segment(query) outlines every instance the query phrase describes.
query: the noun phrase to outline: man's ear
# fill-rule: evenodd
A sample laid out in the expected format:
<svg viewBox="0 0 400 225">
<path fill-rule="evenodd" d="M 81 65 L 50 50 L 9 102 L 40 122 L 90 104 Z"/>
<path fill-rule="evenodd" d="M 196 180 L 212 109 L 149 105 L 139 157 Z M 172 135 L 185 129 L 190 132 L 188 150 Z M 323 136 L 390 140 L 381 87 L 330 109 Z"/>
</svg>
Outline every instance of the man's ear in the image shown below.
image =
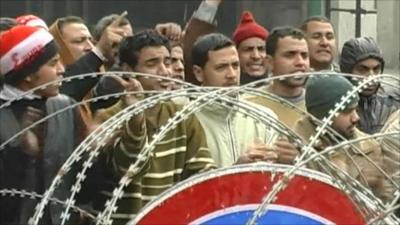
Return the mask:
<svg viewBox="0 0 400 225">
<path fill-rule="evenodd" d="M 30 75 L 26 76 L 28 77 L 25 77 L 23 81 L 27 82 L 28 83 L 32 81 L 32 79 Z"/>
<path fill-rule="evenodd" d="M 37 73 L 36 75 L 36 73 L 32 73 L 32 74 L 27 75 L 24 79 L 17 83 L 19 84 L 15 85 L 21 89 L 27 90 L 31 89 L 35 87 L 34 81 L 35 81 Z"/>
<path fill-rule="evenodd" d="M 31 74 L 30 74 L 23 79 L 22 82 L 28 83 L 26 84 L 32 83 L 33 80 L 37 74 L 35 73 Z"/>
<path fill-rule="evenodd" d="M 198 81 L 201 83 L 205 82 L 204 81 L 204 74 L 203 70 L 200 66 L 196 65 L 193 65 L 192 70 L 193 68 L 193 73 Z"/>
</svg>

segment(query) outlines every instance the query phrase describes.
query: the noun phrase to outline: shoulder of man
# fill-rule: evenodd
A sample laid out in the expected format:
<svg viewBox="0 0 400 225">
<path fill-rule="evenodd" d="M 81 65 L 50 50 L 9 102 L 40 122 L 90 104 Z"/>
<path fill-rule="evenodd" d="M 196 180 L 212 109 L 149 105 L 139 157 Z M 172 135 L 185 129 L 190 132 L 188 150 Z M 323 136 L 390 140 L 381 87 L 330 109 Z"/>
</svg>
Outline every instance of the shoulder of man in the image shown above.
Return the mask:
<svg viewBox="0 0 400 225">
<path fill-rule="evenodd" d="M 365 154 L 369 154 L 373 152 L 381 152 L 381 148 L 379 142 L 374 138 L 366 138 L 368 139 L 360 140 L 359 142 L 360 150 Z M 353 140 L 356 139 L 364 138 L 370 136 L 370 135 L 363 132 L 356 128 L 355 129 L 355 134 Z"/>
</svg>

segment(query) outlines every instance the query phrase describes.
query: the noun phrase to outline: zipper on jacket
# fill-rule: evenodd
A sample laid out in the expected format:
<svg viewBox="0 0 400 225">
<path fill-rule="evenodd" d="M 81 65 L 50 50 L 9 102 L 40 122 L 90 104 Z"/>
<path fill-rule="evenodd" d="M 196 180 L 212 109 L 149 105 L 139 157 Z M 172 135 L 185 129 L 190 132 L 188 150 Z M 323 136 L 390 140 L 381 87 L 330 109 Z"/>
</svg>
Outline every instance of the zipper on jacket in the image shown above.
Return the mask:
<svg viewBox="0 0 400 225">
<path fill-rule="evenodd" d="M 229 137 L 229 141 L 231 146 L 231 150 L 233 154 L 232 153 L 233 157 L 235 163 L 238 158 L 235 142 L 235 137 L 232 130 L 232 126 L 231 117 L 232 119 L 231 115 L 228 115 L 227 122 Z"/>
</svg>

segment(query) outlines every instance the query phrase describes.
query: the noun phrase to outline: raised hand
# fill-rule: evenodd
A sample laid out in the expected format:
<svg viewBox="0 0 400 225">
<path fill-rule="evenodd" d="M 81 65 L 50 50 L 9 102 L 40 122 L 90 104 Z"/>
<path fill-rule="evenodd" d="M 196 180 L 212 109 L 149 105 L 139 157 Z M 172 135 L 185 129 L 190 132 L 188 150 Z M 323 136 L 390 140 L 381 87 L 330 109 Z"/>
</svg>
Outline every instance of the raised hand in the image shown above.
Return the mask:
<svg viewBox="0 0 400 225">
<path fill-rule="evenodd" d="M 127 16 L 127 12 L 125 11 L 116 19 L 108 26 L 105 29 L 100 39 L 97 43 L 96 46 L 106 58 L 110 58 L 113 57 L 113 49 L 118 47 L 123 38 L 129 34 L 125 33 L 124 29 L 120 27 L 120 24 L 123 18 Z"/>
<path fill-rule="evenodd" d="M 157 24 L 155 28 L 156 31 L 160 34 L 164 36 L 169 39 L 172 45 L 173 45 L 181 41 L 182 33 L 182 29 L 180 25 L 175 23 L 165 23 L 161 24 Z"/>
<path fill-rule="evenodd" d="M 124 87 L 124 91 L 127 92 L 142 92 L 143 90 L 143 88 L 140 82 L 137 80 L 128 76 L 127 76 L 123 78 L 119 76 L 115 76 L 114 78 Z M 132 94 L 127 94 L 123 96 L 122 95 L 121 99 L 124 103 L 127 106 L 131 105 L 141 100 L 139 99 L 138 99 L 136 95 Z"/>
</svg>

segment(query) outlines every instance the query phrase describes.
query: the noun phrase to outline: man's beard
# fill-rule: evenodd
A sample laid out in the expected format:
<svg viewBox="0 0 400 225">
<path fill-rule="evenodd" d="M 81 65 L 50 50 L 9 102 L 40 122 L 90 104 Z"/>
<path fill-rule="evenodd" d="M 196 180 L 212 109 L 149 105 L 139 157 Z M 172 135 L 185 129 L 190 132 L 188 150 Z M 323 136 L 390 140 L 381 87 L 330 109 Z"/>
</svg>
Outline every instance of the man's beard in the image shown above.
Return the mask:
<svg viewBox="0 0 400 225">
<path fill-rule="evenodd" d="M 373 88 L 366 90 L 364 90 L 359 94 L 364 97 L 369 97 L 375 95 L 378 91 L 380 87 L 380 83 L 376 83 L 376 86 L 372 89 Z"/>
<path fill-rule="evenodd" d="M 303 82 L 300 83 L 292 80 L 297 78 L 292 78 L 286 78 L 282 80 L 278 79 L 278 81 L 282 83 L 283 85 L 294 88 L 302 86 L 304 87 L 305 83 L 306 85 L 307 78 L 305 77 L 298 78 L 299 79 L 304 79 Z"/>
<path fill-rule="evenodd" d="M 262 76 L 252 76 L 246 73 L 242 73 L 240 77 L 240 85 L 243 85 L 256 81 L 267 78 L 268 76 L 268 74 L 260 75 Z M 258 85 L 256 86 L 258 86 L 262 85 L 260 84 Z"/>
<path fill-rule="evenodd" d="M 360 92 L 360 96 L 364 97 L 368 97 L 367 98 L 376 94 L 381 86 L 381 83 L 378 81 L 374 81 L 374 83 L 375 87 L 368 90 L 363 90 Z M 355 79 L 349 79 L 351 83 L 355 86 L 359 86 L 363 79 L 357 78 Z"/>
<path fill-rule="evenodd" d="M 337 132 L 347 139 L 350 140 L 354 138 L 355 134 L 356 125 L 354 123 L 353 125 L 346 128 L 346 130 L 341 131 Z"/>
</svg>

